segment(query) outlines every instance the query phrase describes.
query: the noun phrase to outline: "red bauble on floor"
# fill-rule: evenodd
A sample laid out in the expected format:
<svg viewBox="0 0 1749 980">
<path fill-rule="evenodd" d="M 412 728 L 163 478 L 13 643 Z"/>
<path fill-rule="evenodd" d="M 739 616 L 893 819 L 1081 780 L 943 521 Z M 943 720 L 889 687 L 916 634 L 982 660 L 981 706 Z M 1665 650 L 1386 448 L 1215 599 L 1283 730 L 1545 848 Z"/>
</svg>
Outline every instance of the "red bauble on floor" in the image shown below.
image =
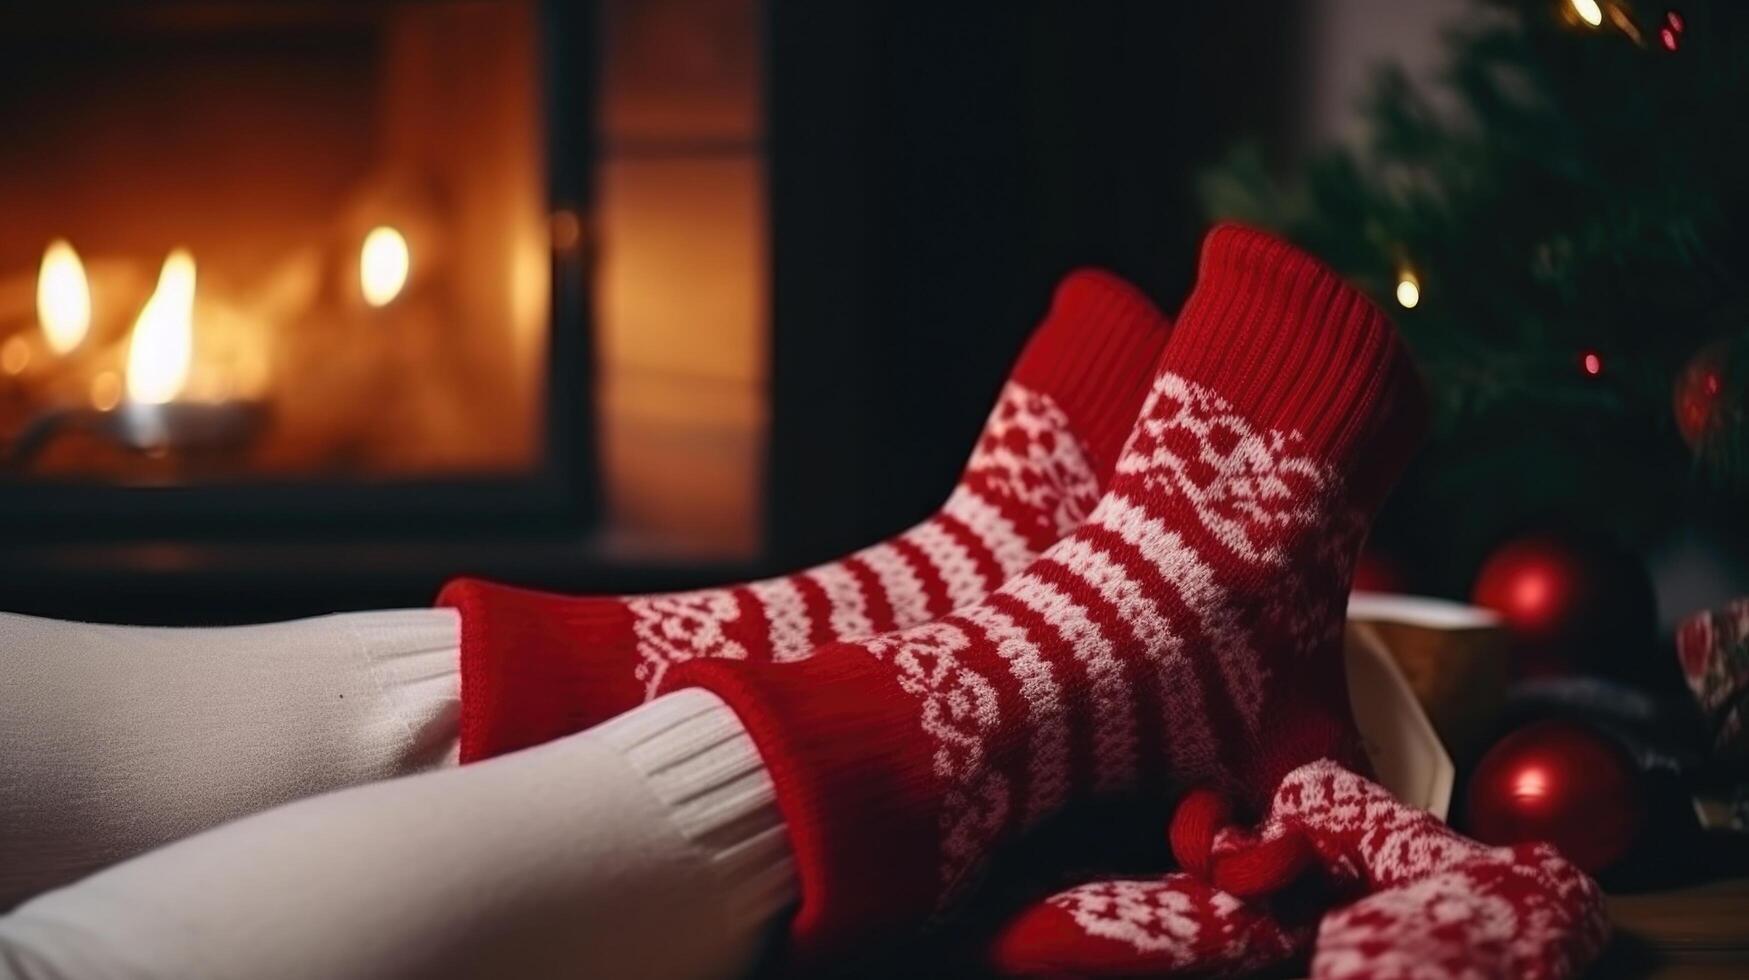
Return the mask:
<svg viewBox="0 0 1749 980">
<path fill-rule="evenodd" d="M 1593 875 L 1609 867 L 1628 851 L 1646 820 L 1646 798 L 1633 762 L 1620 747 L 1588 727 L 1564 721 L 1543 721 L 1527 725 L 1501 740 L 1483 756 L 1468 786 L 1467 831 L 1483 842 L 1502 845 L 1535 841 L 1551 841 L 1571 861 Z"/>
</svg>

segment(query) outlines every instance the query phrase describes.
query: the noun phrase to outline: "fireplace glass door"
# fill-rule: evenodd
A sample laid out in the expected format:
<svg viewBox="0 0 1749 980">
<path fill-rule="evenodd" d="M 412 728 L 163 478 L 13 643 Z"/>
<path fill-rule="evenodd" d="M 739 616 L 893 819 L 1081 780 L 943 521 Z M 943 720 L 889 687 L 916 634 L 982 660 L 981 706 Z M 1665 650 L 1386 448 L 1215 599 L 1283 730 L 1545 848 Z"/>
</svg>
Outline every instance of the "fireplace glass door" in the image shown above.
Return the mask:
<svg viewBox="0 0 1749 980">
<path fill-rule="evenodd" d="M 52 504 L 64 491 L 129 510 L 131 488 L 341 487 L 517 480 L 548 469 L 554 331 L 581 327 L 555 318 L 554 274 L 582 241 L 584 217 L 553 197 L 552 46 L 544 33 L 552 7 L 530 0 L 412 2 L 267 2 L 27 5 L 0 15 L 0 347 L 0 510 Z"/>
</svg>

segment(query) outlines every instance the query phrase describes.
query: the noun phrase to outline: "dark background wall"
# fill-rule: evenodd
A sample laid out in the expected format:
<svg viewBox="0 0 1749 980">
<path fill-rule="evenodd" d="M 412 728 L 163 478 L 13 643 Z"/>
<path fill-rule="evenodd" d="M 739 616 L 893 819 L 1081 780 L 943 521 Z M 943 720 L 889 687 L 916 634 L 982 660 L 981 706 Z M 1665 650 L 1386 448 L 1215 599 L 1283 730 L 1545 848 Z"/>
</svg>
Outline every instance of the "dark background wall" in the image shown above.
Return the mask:
<svg viewBox="0 0 1749 980">
<path fill-rule="evenodd" d="M 776 0 L 769 11 L 774 387 L 767 499 L 770 562 L 789 567 L 868 542 L 923 516 L 944 499 L 1010 363 L 1062 274 L 1079 265 L 1101 265 L 1138 283 L 1170 312 L 1188 289 L 1203 222 L 1193 198 L 1195 172 L 1244 134 L 1284 152 L 1296 135 L 1287 103 L 1299 64 L 1297 3 L 816 3 Z"/>
</svg>

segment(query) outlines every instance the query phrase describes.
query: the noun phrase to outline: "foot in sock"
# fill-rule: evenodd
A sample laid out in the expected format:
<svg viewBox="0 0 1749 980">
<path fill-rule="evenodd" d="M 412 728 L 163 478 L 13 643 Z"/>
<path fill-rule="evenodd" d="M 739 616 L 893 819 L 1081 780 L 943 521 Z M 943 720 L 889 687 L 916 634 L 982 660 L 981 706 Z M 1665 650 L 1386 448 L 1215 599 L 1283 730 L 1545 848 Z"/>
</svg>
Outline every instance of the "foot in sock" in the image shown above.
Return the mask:
<svg viewBox="0 0 1749 980">
<path fill-rule="evenodd" d="M 702 656 L 780 662 L 805 657 L 821 644 L 915 626 L 982 598 L 1082 520 L 1098 499 L 1147 389 L 1170 325 L 1139 291 L 1108 274 L 1084 270 L 1067 276 L 1005 385 L 960 482 L 940 511 L 908 531 L 835 562 L 783 577 L 732 587 L 641 597 L 564 597 L 463 579 L 448 585 L 438 600 L 462 612 L 462 762 L 551 740 L 602 722 L 652 697 L 672 664 Z"/>
<path fill-rule="evenodd" d="M 1312 758 L 1361 763 L 1343 678 L 1339 636 L 1350 566 L 1367 522 L 1423 431 L 1424 399 L 1398 337 L 1378 309 L 1312 258 L 1273 238 L 1225 226 L 1206 241 L 1197 286 L 1172 334 L 1150 393 L 1104 496 L 1081 528 L 1052 546 L 985 600 L 926 625 L 852 643 L 831 643 L 806 661 L 778 664 L 693 659 L 670 670 L 666 685 L 709 687 L 739 714 L 773 774 L 795 851 L 803 898 L 791 926 L 792 950 L 805 960 L 881 932 L 913 926 L 946 908 L 1000 844 L 1082 797 L 1173 781 L 1213 786 L 1256 811 L 1287 772 Z"/>
<path fill-rule="evenodd" d="M 1400 804 L 1385 789 L 1325 759 L 1293 771 L 1281 783 L 1266 819 L 1255 834 L 1223 828 L 1210 848 L 1216 861 L 1236 859 L 1292 837 L 1307 842 L 1329 914 L 1318 924 L 1304 910 L 1280 920 L 1266 894 L 1240 899 L 1207 883 L 1209 861 L 1200 875 L 1181 870 L 1157 878 L 1090 882 L 1052 895 L 1014 917 L 1000 930 L 989 951 L 993 971 L 1006 976 L 1227 975 L 1283 965 L 1312 951 L 1313 978 L 1414 976 L 1432 980 L 1476 976 L 1560 980 L 1578 975 L 1598 955 L 1608 934 L 1602 896 L 1595 883 L 1545 844 L 1493 849 L 1460 836 L 1429 813 Z"/>
</svg>

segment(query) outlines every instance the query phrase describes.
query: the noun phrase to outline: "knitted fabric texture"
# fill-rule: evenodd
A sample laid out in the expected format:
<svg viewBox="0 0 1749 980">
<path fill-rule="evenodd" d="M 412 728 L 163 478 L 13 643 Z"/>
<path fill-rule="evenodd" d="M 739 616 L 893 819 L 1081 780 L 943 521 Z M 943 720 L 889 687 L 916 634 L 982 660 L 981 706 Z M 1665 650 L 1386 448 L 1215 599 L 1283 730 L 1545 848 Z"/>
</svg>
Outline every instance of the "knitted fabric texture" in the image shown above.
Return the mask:
<svg viewBox="0 0 1749 980">
<path fill-rule="evenodd" d="M 1326 759 L 1290 772 L 1278 789 L 1268 815 L 1255 833 L 1223 827 L 1213 846 L 1216 857 L 1236 856 L 1293 836 L 1311 841 L 1329 911 L 1320 924 L 1303 910 L 1279 920 L 1268 902 L 1241 900 L 1185 870 L 1145 879 L 1094 880 L 1051 895 L 1010 919 L 998 933 L 988 952 L 992 970 L 1006 976 L 1232 975 L 1282 966 L 1311 952 L 1314 978 L 1413 977 L 1440 980 L 1487 976 L 1555 980 L 1577 976 L 1596 958 L 1608 936 L 1602 894 L 1594 882 L 1545 844 L 1492 849 L 1463 837 L 1426 812 L 1400 804 L 1385 789 Z"/>
<path fill-rule="evenodd" d="M 1216 229 L 1205 243 L 1199 277 L 1106 493 L 1084 523 L 984 600 L 931 623 L 853 643 L 833 643 L 808 660 L 787 664 L 692 660 L 670 671 L 666 685 L 709 687 L 739 713 L 771 771 L 796 855 L 803 896 L 791 927 L 792 949 L 804 962 L 885 931 L 912 927 L 949 908 L 998 845 L 1080 798 L 1171 780 L 1210 785 L 1257 811 L 1289 770 L 1321 756 L 1361 764 L 1341 670 L 1340 631 L 1350 567 L 1370 515 L 1421 434 L 1426 410 L 1397 334 L 1374 306 L 1315 260 L 1269 236 L 1230 226 Z"/>
<path fill-rule="evenodd" d="M 1107 273 L 1084 270 L 1067 276 L 1004 386 L 961 479 L 939 511 L 913 528 L 842 559 L 787 576 L 732 587 L 637 597 L 564 597 L 465 579 L 448 584 L 437 601 L 462 611 L 462 762 L 500 754 L 591 727 L 653 697 L 673 665 L 702 657 L 778 663 L 807 657 L 821 644 L 914 626 L 975 602 L 1080 523 L 1096 503 L 1145 394 L 1170 324 L 1137 290 Z"/>
<path fill-rule="evenodd" d="M 1312 939 L 1311 927 L 1283 925 L 1269 910 L 1217 889 L 1188 872 L 1176 871 L 1148 879 L 1095 879 L 1063 890 L 1029 907 L 1006 923 L 992 942 L 987 957 L 992 972 L 1000 976 L 1033 977 L 1238 976 L 1276 967 L 1302 954 Z"/>
</svg>

